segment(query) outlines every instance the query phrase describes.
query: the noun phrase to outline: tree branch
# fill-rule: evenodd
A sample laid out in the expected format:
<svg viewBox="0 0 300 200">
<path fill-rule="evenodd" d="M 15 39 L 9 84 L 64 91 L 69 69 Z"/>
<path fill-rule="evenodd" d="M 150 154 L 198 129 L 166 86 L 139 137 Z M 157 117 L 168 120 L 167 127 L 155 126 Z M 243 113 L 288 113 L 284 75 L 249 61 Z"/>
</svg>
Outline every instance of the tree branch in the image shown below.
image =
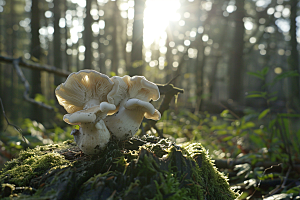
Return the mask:
<svg viewBox="0 0 300 200">
<path fill-rule="evenodd" d="M 41 102 L 38 102 L 33 99 L 29 97 L 29 94 L 30 86 L 22 71 L 19 66 L 19 65 L 21 58 L 17 59 L 13 59 L 13 67 L 14 67 L 16 71 L 18 76 L 19 76 L 25 87 L 25 92 L 24 90 L 23 96 L 25 99 L 25 100 L 29 102 L 37 105 L 47 109 L 49 110 L 53 110 L 53 107 L 47 105 Z"/>
<path fill-rule="evenodd" d="M 174 96 L 178 95 L 179 93 L 183 93 L 184 91 L 184 90 L 173 86 L 172 84 L 163 85 L 157 84 L 161 95 L 165 95 L 163 100 L 161 104 L 158 109 L 162 116 L 164 112 L 169 109 L 169 105 Z M 156 128 L 155 125 L 157 122 L 158 121 L 150 120 L 146 120 L 147 124 L 145 127 L 145 132 L 146 132 L 152 128 Z M 160 137 L 163 137 L 162 133 L 160 131 L 156 131 L 158 132 Z"/>
<path fill-rule="evenodd" d="M 5 113 L 4 107 L 3 104 L 2 100 L 0 97 L 0 102 L 2 110 L 3 115 L 7 123 L 7 126 L 12 126 L 15 130 L 19 132 L 22 137 L 24 141 L 24 142 L 28 144 L 28 141 L 25 137 L 22 132 L 22 129 L 15 125 L 10 123 Z M 5 145 L 7 145 L 6 143 Z M 5 129 L 6 131 L 6 128 Z"/>
<path fill-rule="evenodd" d="M 63 70 L 57 68 L 53 66 L 43 65 L 38 64 L 34 63 L 29 63 L 26 61 L 24 61 L 22 57 L 21 57 L 16 60 L 19 60 L 19 66 L 20 66 L 31 69 L 35 70 L 44 71 L 55 74 L 56 75 L 63 77 L 67 77 L 70 73 L 70 72 Z M 14 63 L 12 62 L 17 59 L 8 57 L 1 56 L 0 57 L 0 62 L 10 63 Z"/>
</svg>

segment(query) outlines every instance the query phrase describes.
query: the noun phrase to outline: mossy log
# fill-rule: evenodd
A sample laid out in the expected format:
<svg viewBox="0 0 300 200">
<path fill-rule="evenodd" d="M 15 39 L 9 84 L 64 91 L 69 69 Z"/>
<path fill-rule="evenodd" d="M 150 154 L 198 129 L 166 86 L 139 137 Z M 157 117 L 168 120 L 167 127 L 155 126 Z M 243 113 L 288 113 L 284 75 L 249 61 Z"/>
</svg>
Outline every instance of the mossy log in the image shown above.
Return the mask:
<svg viewBox="0 0 300 200">
<path fill-rule="evenodd" d="M 8 162 L 2 170 L 0 174 L 0 179 L 1 185 L 0 192 L 0 197 L 5 198 L 34 199 L 148 199 L 214 199 L 227 200 L 236 199 L 239 194 L 231 189 L 225 176 L 216 169 L 203 146 L 199 143 L 195 143 L 180 147 L 166 139 L 161 139 L 151 136 L 144 136 L 141 138 L 132 138 L 126 141 L 120 141 L 114 140 L 110 141 L 106 149 L 98 155 L 92 156 L 84 155 L 79 149 L 73 141 L 67 141 L 61 144 L 54 144 L 21 151 L 19 157 Z"/>
</svg>

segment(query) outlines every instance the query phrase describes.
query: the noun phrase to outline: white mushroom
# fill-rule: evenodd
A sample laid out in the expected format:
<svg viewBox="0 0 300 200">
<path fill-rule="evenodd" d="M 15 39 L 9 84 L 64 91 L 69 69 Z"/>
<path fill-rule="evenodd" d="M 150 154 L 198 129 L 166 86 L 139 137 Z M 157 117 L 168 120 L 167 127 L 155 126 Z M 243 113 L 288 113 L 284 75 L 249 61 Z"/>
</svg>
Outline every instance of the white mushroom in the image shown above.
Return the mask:
<svg viewBox="0 0 300 200">
<path fill-rule="evenodd" d="M 113 135 L 114 135 L 119 139 L 124 139 L 133 136 L 137 132 L 144 117 L 155 120 L 159 120 L 161 116 L 158 110 L 155 109 L 153 105 L 149 103 L 150 99 L 155 100 L 159 99 L 160 95 L 157 85 L 147 80 L 142 76 L 135 76 L 131 78 L 129 76 L 125 76 L 118 80 L 120 84 L 123 80 L 128 87 L 127 95 L 124 95 L 124 90 L 118 90 L 122 92 L 120 96 L 124 99 L 120 102 L 119 110 L 114 114 L 105 118 L 104 121 L 107 127 Z M 118 95 L 113 94 L 117 97 Z"/>
<path fill-rule="evenodd" d="M 138 99 L 130 99 L 123 105 L 125 106 L 120 106 L 118 112 L 113 115 L 109 116 L 107 116 L 104 120 L 106 125 L 111 132 L 119 139 L 126 139 L 127 137 L 131 137 L 137 132 L 144 117 L 149 118 L 147 119 L 159 120 L 161 116 L 158 110 L 156 110 L 152 104 Z"/>
<path fill-rule="evenodd" d="M 63 106 L 68 113 L 73 113 L 82 110 L 90 108 L 95 106 L 99 106 L 101 102 L 107 102 L 107 95 L 112 89 L 114 84 L 109 78 L 109 77 L 96 71 L 92 70 L 82 70 L 75 73 L 71 73 L 68 77 L 66 81 L 58 86 L 55 91 L 59 104 Z"/>
<path fill-rule="evenodd" d="M 109 111 L 115 110 L 116 106 L 112 104 L 106 102 L 102 102 L 99 106 L 95 106 L 91 108 L 84 110 L 78 111 L 74 113 L 70 114 L 66 114 L 64 117 L 64 121 L 72 125 L 80 125 L 79 131 L 75 131 L 71 133 L 74 137 L 74 139 L 78 146 L 84 153 L 89 154 L 95 154 L 99 153 L 102 149 L 106 147 L 106 145 L 109 141 L 110 137 L 110 133 L 106 127 L 103 121 Z"/>
<path fill-rule="evenodd" d="M 107 115 L 108 112 L 112 112 L 116 110 L 116 106 L 107 102 L 107 95 L 113 87 L 113 82 L 105 75 L 93 70 L 82 70 L 78 72 L 70 74 L 66 81 L 57 87 L 55 93 L 59 102 L 67 111 L 69 113 L 64 116 L 64 121 L 72 125 L 79 125 L 80 129 L 71 133 L 80 149 L 87 154 L 96 154 L 100 152 L 100 150 L 104 148 L 109 141 L 110 137 L 110 133 L 104 124 L 103 120 Z"/>
</svg>

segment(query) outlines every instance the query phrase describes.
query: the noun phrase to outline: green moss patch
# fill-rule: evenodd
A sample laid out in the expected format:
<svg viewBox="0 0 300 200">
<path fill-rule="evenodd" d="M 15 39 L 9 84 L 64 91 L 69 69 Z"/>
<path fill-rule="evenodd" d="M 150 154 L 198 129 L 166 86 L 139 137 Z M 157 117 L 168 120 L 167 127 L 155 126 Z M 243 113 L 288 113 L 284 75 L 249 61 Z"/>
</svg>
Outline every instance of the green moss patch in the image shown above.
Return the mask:
<svg viewBox="0 0 300 200">
<path fill-rule="evenodd" d="M 14 195 L 23 198 L 31 198 L 80 199 L 158 199 L 231 199 L 236 199 L 239 194 L 230 189 L 226 177 L 215 168 L 205 149 L 201 145 L 196 143 L 181 147 L 177 146 L 168 140 L 150 136 L 145 136 L 141 138 L 131 138 L 130 140 L 121 142 L 114 140 L 110 141 L 106 149 L 98 155 L 94 156 L 83 155 L 73 142 L 69 141 L 63 144 L 39 147 L 34 149 L 21 152 L 19 157 L 9 162 L 2 171 L 0 177 L 0 183 L 14 184 L 17 187 L 24 186 L 32 188 L 31 196 L 28 196 L 28 192 L 12 190 L 10 196 Z M 1 196 L 5 197 L 2 191 Z"/>
<path fill-rule="evenodd" d="M 25 151 L 21 151 L 18 158 L 12 160 L 6 163 L 0 174 L 0 183 L 4 183 L 8 182 L 14 184 L 19 187 L 28 186 L 32 179 L 43 174 L 52 168 L 65 166 L 66 167 L 70 165 L 70 162 L 63 156 L 58 152 L 66 148 L 66 144 L 56 145 L 49 145 L 41 147 L 37 147 L 33 149 L 29 149 Z"/>
</svg>

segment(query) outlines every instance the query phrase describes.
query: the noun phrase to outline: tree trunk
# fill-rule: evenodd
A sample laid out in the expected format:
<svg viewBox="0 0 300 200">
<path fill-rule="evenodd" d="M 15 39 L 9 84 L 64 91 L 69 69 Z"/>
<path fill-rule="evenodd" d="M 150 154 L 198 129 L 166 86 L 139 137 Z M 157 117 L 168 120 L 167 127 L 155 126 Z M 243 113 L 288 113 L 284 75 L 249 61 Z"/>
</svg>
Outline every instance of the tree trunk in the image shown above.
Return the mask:
<svg viewBox="0 0 300 200">
<path fill-rule="evenodd" d="M 84 69 L 91 69 L 92 65 L 92 54 L 91 45 L 93 37 L 93 35 L 91 27 L 93 20 L 90 12 L 91 10 L 91 8 L 92 0 L 87 0 L 86 3 L 86 16 L 84 20 L 84 28 L 85 26 L 84 35 L 84 40 L 85 52 Z"/>
<path fill-rule="evenodd" d="M 297 47 L 298 45 L 296 32 L 297 30 L 296 17 L 297 19 L 297 8 L 298 0 L 291 0 L 291 4 L 290 25 L 290 34 L 291 38 L 290 42 L 291 48 L 291 54 L 289 58 L 289 70 L 294 71 L 299 73 L 299 57 L 298 59 L 299 53 Z M 290 88 L 288 101 L 289 105 L 292 109 L 300 110 L 299 99 L 299 77 L 291 77 L 290 80 Z"/>
<path fill-rule="evenodd" d="M 103 43 L 100 42 L 101 37 L 104 37 L 99 33 L 97 37 L 98 49 L 99 56 L 98 63 L 99 69 L 101 73 L 106 74 L 105 60 L 104 56 L 105 58 Z M 105 7 L 106 3 L 103 7 L 98 4 L 97 3 L 98 7 L 98 10 L 105 9 Z M 100 16 L 100 18 L 99 21 L 101 18 Z"/>
<path fill-rule="evenodd" d="M 37 60 L 39 61 L 41 57 L 41 50 L 39 36 L 40 23 L 40 19 L 39 0 L 34 0 L 33 2 L 32 0 L 31 15 L 31 31 L 32 35 L 31 42 L 31 48 L 30 50 L 32 59 Z M 41 82 L 41 73 L 42 72 L 33 70 L 31 73 L 31 78 L 32 98 L 34 98 L 36 94 L 40 94 L 42 93 Z M 32 105 L 31 118 L 33 120 L 37 120 L 35 121 L 42 122 L 43 120 L 43 114 L 41 108 L 40 108 L 36 105 Z"/>
<path fill-rule="evenodd" d="M 167 65 L 164 70 L 165 70 L 166 75 L 165 80 L 165 82 L 169 82 L 172 78 L 172 71 L 173 73 L 172 66 L 173 60 L 172 49 L 169 44 L 171 41 L 172 36 L 171 32 L 171 28 L 169 27 L 168 27 L 166 31 L 167 32 L 166 47 L 167 45 L 166 59 Z M 168 25 L 170 26 L 172 25 Z"/>
<path fill-rule="evenodd" d="M 230 64 L 228 68 L 228 74 L 229 78 L 228 91 L 229 99 L 232 99 L 233 101 L 241 103 L 243 95 L 243 60 L 244 38 L 244 34 L 245 30 L 243 20 L 244 16 L 245 18 L 244 1 L 236 1 L 237 10 L 235 11 L 234 16 L 235 27 L 233 39 L 235 41 L 231 44 L 233 45 L 232 50 L 230 53 Z"/>
<path fill-rule="evenodd" d="M 113 49 L 112 62 L 111 67 L 112 65 L 111 72 L 114 72 L 117 76 L 118 74 L 118 62 L 119 64 L 118 55 L 118 29 L 117 31 L 118 25 L 119 15 L 119 11 L 117 3 L 117 0 L 116 0 L 113 5 L 113 9 L 115 14 L 113 20 L 114 25 L 113 23 L 114 30 L 112 34 L 113 35 L 112 42 Z"/>
<path fill-rule="evenodd" d="M 143 20 L 145 5 L 145 0 L 135 0 L 134 11 L 133 33 L 132 40 L 131 64 L 129 68 L 128 72 L 130 76 L 137 75 L 142 75 L 144 66 L 143 61 Z"/>
<path fill-rule="evenodd" d="M 210 96 L 210 101 L 214 100 L 213 99 L 213 93 L 216 85 L 217 79 L 218 66 L 221 60 L 225 58 L 223 58 L 224 52 L 224 44 L 227 38 L 228 32 L 226 29 L 228 26 L 228 22 L 224 20 L 224 24 L 221 30 L 221 33 L 224 33 L 222 37 L 218 38 L 220 39 L 218 43 L 219 45 L 219 47 L 216 54 L 212 56 L 216 57 L 215 58 L 213 63 L 211 72 L 208 78 L 209 80 L 208 90 L 211 95 Z"/>
<path fill-rule="evenodd" d="M 196 47 L 198 51 L 195 65 L 195 69 L 196 83 L 196 96 L 197 98 L 196 102 L 195 113 L 196 113 L 200 110 L 201 110 L 204 86 L 204 81 L 203 83 L 204 75 L 204 69 L 206 62 L 206 56 L 204 52 L 206 47 L 204 42 L 202 41 L 202 37 L 203 36 L 198 33 L 197 32 L 196 43 Z M 212 6 L 211 10 L 208 12 L 207 17 L 203 24 L 204 28 L 208 25 L 210 25 L 212 18 L 215 17 L 216 13 L 216 3 L 213 3 Z M 201 14 L 199 11 L 198 14 L 197 18 L 199 19 Z"/>
<path fill-rule="evenodd" d="M 53 0 L 54 6 L 54 66 L 59 69 L 62 69 L 62 59 L 61 42 L 61 34 L 59 25 L 59 21 L 61 17 L 61 1 L 59 0 Z M 55 76 L 54 84 L 57 86 L 62 82 L 62 78 L 58 76 Z"/>
<path fill-rule="evenodd" d="M 198 35 L 197 39 L 196 37 L 197 43 L 197 51 L 198 49 L 197 56 L 195 66 L 196 85 L 196 98 L 197 96 L 195 112 L 196 113 L 200 110 L 201 110 L 202 101 L 203 89 L 204 89 L 203 85 L 203 81 L 204 75 L 203 76 L 205 63 L 206 61 L 206 57 L 204 53 L 205 47 L 200 35 Z"/>
</svg>

